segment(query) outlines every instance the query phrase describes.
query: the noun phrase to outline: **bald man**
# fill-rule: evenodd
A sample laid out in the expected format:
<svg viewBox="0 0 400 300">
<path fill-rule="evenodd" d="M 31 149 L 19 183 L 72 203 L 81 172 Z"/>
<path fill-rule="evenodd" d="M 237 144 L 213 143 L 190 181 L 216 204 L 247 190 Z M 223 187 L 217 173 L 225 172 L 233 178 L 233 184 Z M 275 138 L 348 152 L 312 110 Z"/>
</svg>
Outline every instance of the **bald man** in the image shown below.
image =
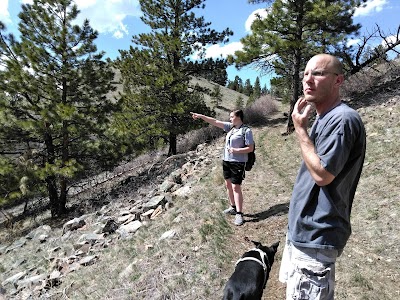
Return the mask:
<svg viewBox="0 0 400 300">
<path fill-rule="evenodd" d="M 304 71 L 303 84 L 303 96 L 296 103 L 292 115 L 296 136 L 300 147 L 303 160 L 295 182 L 289 208 L 287 237 L 282 259 L 279 277 L 280 281 L 286 283 L 286 299 L 333 300 L 335 283 L 335 261 L 342 252 L 351 233 L 350 215 L 353 200 L 362 170 L 366 147 L 366 135 L 363 123 L 358 113 L 340 100 L 340 87 L 344 81 L 343 68 L 341 63 L 336 57 L 326 54 L 317 54 L 309 60 Z M 309 117 L 314 108 L 317 116 L 309 134 L 307 130 Z"/>
</svg>

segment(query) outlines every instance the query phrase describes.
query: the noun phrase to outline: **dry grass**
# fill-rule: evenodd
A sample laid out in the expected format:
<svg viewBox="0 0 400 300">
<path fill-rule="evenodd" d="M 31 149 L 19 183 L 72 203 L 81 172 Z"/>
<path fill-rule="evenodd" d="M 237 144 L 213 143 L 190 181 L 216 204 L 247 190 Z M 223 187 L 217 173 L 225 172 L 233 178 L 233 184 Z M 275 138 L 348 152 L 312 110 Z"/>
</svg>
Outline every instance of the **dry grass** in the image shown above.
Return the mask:
<svg viewBox="0 0 400 300">
<path fill-rule="evenodd" d="M 188 197 L 174 199 L 174 206 L 155 221 L 142 228 L 129 240 L 119 240 L 102 252 L 98 262 L 70 274 L 62 280 L 62 284 L 51 291 L 54 299 L 150 299 L 154 300 L 169 299 L 221 299 L 223 287 L 234 268 L 234 264 L 242 253 L 252 247 L 245 241 L 244 237 L 270 244 L 276 241 L 281 241 L 263 299 L 268 300 L 284 299 L 285 286 L 277 281 L 287 222 L 287 212 L 293 184 L 300 162 L 300 153 L 294 135 L 282 136 L 286 129 L 286 119 L 282 115 L 288 108 L 278 103 L 277 112 L 265 118 L 262 125 L 253 127 L 257 148 L 257 161 L 252 171 L 247 173 L 243 187 L 245 199 L 244 206 L 246 224 L 239 227 L 233 226 L 231 217 L 224 217 L 221 212 L 227 204 L 219 160 L 223 136 L 208 144 L 209 155 L 215 157 L 214 163 L 199 171 L 192 183 L 192 194 Z M 365 99 L 364 107 L 359 110 L 367 128 L 367 154 L 362 176 L 354 202 L 352 214 L 353 233 L 343 254 L 337 262 L 337 287 L 336 300 L 396 299 L 400 297 L 399 279 L 400 243 L 397 221 L 400 211 L 399 163 L 400 159 L 400 96 L 398 83 L 385 94 L 381 90 L 379 94 Z M 31 248 L 20 252 L 15 259 L 41 257 L 39 253 L 35 254 Z M 169 230 L 175 230 L 175 237 L 160 241 L 160 235 Z M 0 262 L 0 271 L 6 267 Z"/>
<path fill-rule="evenodd" d="M 400 281 L 400 271 L 399 266 L 400 254 L 399 250 L 400 240 L 397 221 L 400 211 L 399 201 L 400 197 L 399 179 L 400 159 L 399 150 L 400 129 L 399 122 L 400 116 L 399 93 L 391 105 L 383 104 L 361 109 L 361 114 L 366 125 L 368 140 L 366 158 L 362 177 L 353 206 L 352 222 L 353 226 L 353 234 L 338 264 L 338 299 L 396 299 L 400 297 L 400 286 L 395 283 Z"/>
<path fill-rule="evenodd" d="M 389 91 L 393 91 L 397 88 L 400 77 L 400 58 L 397 59 L 365 68 L 358 73 L 348 78 L 342 88 L 342 93 L 344 97 L 365 105 L 367 100 L 371 102 L 375 102 L 374 98 L 381 93 L 384 95 Z"/>
<path fill-rule="evenodd" d="M 294 135 L 282 137 L 286 124 L 278 113 L 267 126 L 254 129 L 258 145 L 257 150 L 258 158 L 254 169 L 248 173 L 244 184 L 246 223 L 241 228 L 231 225 L 232 219 L 223 217 L 220 212 L 227 204 L 217 159 L 214 167 L 200 174 L 198 183 L 193 186 L 194 192 L 188 199 L 176 199 L 175 207 L 145 230 L 139 232 L 133 239 L 111 247 L 99 263 L 74 275 L 74 286 L 85 278 L 87 282 L 81 283 L 79 288 L 70 288 L 69 297 L 75 299 L 134 299 L 220 299 L 225 282 L 230 275 L 239 256 L 251 246 L 244 241 L 245 236 L 270 244 L 279 239 L 281 243 L 263 299 L 284 299 L 284 286 L 277 281 L 277 277 L 287 222 L 287 207 L 300 159 L 300 155 Z M 364 170 L 354 204 L 352 217 L 353 234 L 343 254 L 338 260 L 337 273 L 337 299 L 398 299 L 400 291 L 396 283 L 399 279 L 399 237 L 396 221 L 400 211 L 399 202 L 400 193 L 398 185 L 399 139 L 400 129 L 395 120 L 399 120 L 398 97 L 394 104 L 368 107 L 360 111 L 366 124 L 368 136 L 368 150 Z M 170 240 L 159 241 L 161 233 L 172 229 L 176 230 L 176 236 Z M 118 275 L 131 263 L 133 270 L 129 278 L 119 279 Z M 209 147 L 217 152 L 222 142 L 222 137 Z M 113 273 L 111 277 L 92 274 L 109 274 L 111 268 Z M 175 218 L 182 220 L 176 223 Z"/>
</svg>

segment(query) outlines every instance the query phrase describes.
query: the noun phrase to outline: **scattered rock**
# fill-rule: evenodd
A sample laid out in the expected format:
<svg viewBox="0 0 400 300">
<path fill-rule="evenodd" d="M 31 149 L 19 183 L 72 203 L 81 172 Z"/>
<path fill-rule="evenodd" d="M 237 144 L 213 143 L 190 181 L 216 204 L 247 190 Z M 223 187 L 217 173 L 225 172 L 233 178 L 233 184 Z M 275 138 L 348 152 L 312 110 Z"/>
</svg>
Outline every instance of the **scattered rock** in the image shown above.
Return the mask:
<svg viewBox="0 0 400 300">
<path fill-rule="evenodd" d="M 85 220 L 82 219 L 82 217 L 80 218 L 75 218 L 69 221 L 63 225 L 63 233 L 65 233 L 68 231 L 72 231 L 82 227 L 86 224 Z"/>
<path fill-rule="evenodd" d="M 28 273 L 25 271 L 21 271 L 23 272 L 20 272 L 8 278 L 2 282 L 3 287 L 4 286 L 9 283 L 14 284 Z"/>
<path fill-rule="evenodd" d="M 168 239 L 172 238 L 176 235 L 176 231 L 174 230 L 170 230 L 168 231 L 163 234 L 162 235 L 160 238 L 160 240 Z"/>
<path fill-rule="evenodd" d="M 92 256 L 87 256 L 83 258 L 77 262 L 81 265 L 86 266 L 93 264 L 98 258 L 97 254 Z"/>
<path fill-rule="evenodd" d="M 137 231 L 142 225 L 142 224 L 140 221 L 136 220 L 132 222 L 121 226 L 118 228 L 116 232 L 120 234 L 121 238 L 126 238 L 131 234 Z"/>
<path fill-rule="evenodd" d="M 119 210 L 109 204 L 102 206 L 100 210 L 95 213 L 74 218 L 64 223 L 61 229 L 54 229 L 47 225 L 40 226 L 30 232 L 25 236 L 15 241 L 10 245 L 0 246 L 0 255 L 14 251 L 18 251 L 29 243 L 38 242 L 37 252 L 44 251 L 48 256 L 48 274 L 38 274 L 38 268 L 29 264 L 25 259 L 16 261 L 12 267 L 16 271 L 2 282 L 1 286 L 10 286 L 9 290 L 1 289 L 0 294 L 0 300 L 3 296 L 11 293 L 15 299 L 34 299 L 39 298 L 50 289 L 59 285 L 64 277 L 82 267 L 94 264 L 99 260 L 102 250 L 115 240 L 120 238 L 127 239 L 143 226 L 148 226 L 167 210 L 173 207 L 173 197 L 179 196 L 184 197 L 191 193 L 191 187 L 188 181 L 191 175 L 206 159 L 188 155 L 185 159 L 192 159 L 187 162 L 181 168 L 174 171 L 156 188 L 146 192 L 139 193 L 143 198 L 129 200 L 120 205 Z M 120 278 L 128 278 L 134 270 L 135 260 L 120 273 Z M 160 240 L 170 239 L 176 236 L 176 230 L 170 230 L 161 235 Z M 172 222 L 180 222 L 183 216 L 179 215 Z M 151 244 L 147 244 L 144 249 L 148 250 L 155 247 Z M 200 146 L 196 153 L 200 151 Z"/>
<path fill-rule="evenodd" d="M 110 219 L 110 221 L 109 219 L 104 227 L 103 226 L 102 233 L 106 233 L 111 234 L 115 232 L 118 228 L 119 226 L 117 222 L 116 222 L 112 219 Z"/>
<path fill-rule="evenodd" d="M 165 195 L 159 195 L 151 198 L 148 202 L 143 204 L 143 208 L 147 211 L 149 209 L 154 209 L 160 205 L 164 205 L 166 202 Z"/>
</svg>

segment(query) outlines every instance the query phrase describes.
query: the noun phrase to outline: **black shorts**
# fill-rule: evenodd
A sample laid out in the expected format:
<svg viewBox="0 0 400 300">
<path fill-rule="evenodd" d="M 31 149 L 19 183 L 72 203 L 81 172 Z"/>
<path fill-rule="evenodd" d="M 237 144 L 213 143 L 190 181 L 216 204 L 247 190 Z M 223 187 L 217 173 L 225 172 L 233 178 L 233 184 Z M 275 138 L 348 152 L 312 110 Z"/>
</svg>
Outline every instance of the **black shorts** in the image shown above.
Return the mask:
<svg viewBox="0 0 400 300">
<path fill-rule="evenodd" d="M 243 162 L 235 162 L 223 161 L 223 175 L 225 180 L 230 179 L 233 184 L 241 184 L 242 182 L 245 177 L 245 163 Z"/>
</svg>

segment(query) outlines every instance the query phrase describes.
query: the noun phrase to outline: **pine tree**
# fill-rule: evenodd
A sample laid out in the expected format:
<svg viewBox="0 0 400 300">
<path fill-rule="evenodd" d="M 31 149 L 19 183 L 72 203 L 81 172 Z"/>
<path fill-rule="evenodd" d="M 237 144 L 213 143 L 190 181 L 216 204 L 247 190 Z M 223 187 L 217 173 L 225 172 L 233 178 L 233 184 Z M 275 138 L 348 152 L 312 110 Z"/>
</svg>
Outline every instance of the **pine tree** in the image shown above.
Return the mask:
<svg viewBox="0 0 400 300">
<path fill-rule="evenodd" d="M 68 185 L 79 173 L 100 157 L 107 154 L 109 149 L 104 136 L 110 118 L 117 105 L 105 95 L 114 89 L 111 84 L 114 74 L 106 62 L 102 60 L 103 53 L 98 53 L 94 43 L 98 33 L 92 29 L 86 19 L 82 26 L 72 25 L 79 12 L 71 0 L 34 0 L 32 4 L 22 5 L 19 27 L 20 41 L 10 35 L 1 34 L 1 64 L 6 67 L 0 73 L 0 90 L 10 96 L 1 99 L 0 106 L 2 134 L 1 138 L 8 139 L 8 149 L 15 151 L 14 155 L 8 157 L 17 165 L 18 158 L 25 157 L 29 163 L 19 178 L 26 177 L 29 182 L 36 184 L 30 188 L 38 191 L 45 190 L 49 198 L 52 217 L 58 216 L 66 212 Z"/>
<path fill-rule="evenodd" d="M 227 83 L 228 77 L 226 69 L 228 66 L 227 60 L 225 59 L 216 59 L 214 60 L 210 58 L 209 58 L 205 60 L 202 69 L 205 71 L 200 71 L 198 74 L 199 77 L 203 77 L 209 81 L 216 83 L 224 87 Z"/>
<path fill-rule="evenodd" d="M 257 76 L 254 84 L 253 91 L 254 98 L 256 99 L 260 98 L 262 92 L 261 90 L 261 86 L 259 77 Z"/>
<path fill-rule="evenodd" d="M 290 107 L 287 132 L 291 132 L 293 128 L 291 113 L 295 103 L 299 97 L 301 88 L 299 74 L 304 67 L 309 58 L 315 54 L 323 52 L 335 53 L 335 46 L 344 42 L 349 34 L 357 34 L 360 27 L 359 23 L 354 25 L 352 19 L 355 8 L 365 0 L 342 0 L 338 1 L 324 0 L 275 0 L 269 10 L 266 19 L 257 18 L 251 26 L 252 33 L 241 39 L 243 50 L 235 53 L 236 66 L 240 68 L 250 64 L 257 65 L 265 72 L 274 71 L 280 78 L 280 82 L 289 87 L 291 92 Z M 271 3 L 271 0 L 251 0 L 257 3 L 262 2 Z"/>
<path fill-rule="evenodd" d="M 248 107 L 252 105 L 255 101 L 256 100 L 254 94 L 251 94 L 248 99 L 246 105 Z"/>
<path fill-rule="evenodd" d="M 236 100 L 235 105 L 235 109 L 243 109 L 244 105 L 244 100 L 242 95 L 239 95 Z"/>
<path fill-rule="evenodd" d="M 205 59 L 205 49 L 207 45 L 227 41 L 232 32 L 227 28 L 220 33 L 210 28 L 211 23 L 205 22 L 204 17 L 196 17 L 195 9 L 203 9 L 205 0 L 179 0 L 175 1 L 155 0 L 139 0 L 143 14 L 142 21 L 151 28 L 151 32 L 137 35 L 132 38 L 133 46 L 127 51 L 120 51 L 121 56 L 116 63 L 121 72 L 124 89 L 124 108 L 127 114 L 132 116 L 130 123 L 132 130 L 143 133 L 143 140 L 153 140 L 156 144 L 160 140 L 169 145 L 168 155 L 176 154 L 177 148 L 177 136 L 186 132 L 199 124 L 191 120 L 189 112 L 192 111 L 212 114 L 211 110 L 207 108 L 201 95 L 202 89 L 198 86 L 194 86 L 189 82 L 192 76 L 201 76 L 205 71 L 212 73 L 212 67 L 217 70 L 222 67 L 220 63 L 212 64 L 209 59 Z M 197 53 L 198 60 L 194 61 L 190 58 Z"/>
<path fill-rule="evenodd" d="M 222 100 L 221 86 L 219 85 L 215 85 L 212 92 L 211 96 L 212 98 L 212 102 L 214 109 L 220 105 Z"/>
<path fill-rule="evenodd" d="M 245 82 L 243 89 L 243 93 L 247 96 L 250 96 L 253 92 L 253 86 L 251 84 L 250 79 L 247 79 Z"/>
<path fill-rule="evenodd" d="M 228 88 L 241 93 L 243 92 L 243 84 L 242 79 L 238 76 L 236 75 L 233 81 L 229 81 L 227 88 L 228 86 Z"/>
<path fill-rule="evenodd" d="M 261 95 L 265 95 L 269 93 L 269 91 L 266 85 L 265 83 L 261 91 Z"/>
</svg>

